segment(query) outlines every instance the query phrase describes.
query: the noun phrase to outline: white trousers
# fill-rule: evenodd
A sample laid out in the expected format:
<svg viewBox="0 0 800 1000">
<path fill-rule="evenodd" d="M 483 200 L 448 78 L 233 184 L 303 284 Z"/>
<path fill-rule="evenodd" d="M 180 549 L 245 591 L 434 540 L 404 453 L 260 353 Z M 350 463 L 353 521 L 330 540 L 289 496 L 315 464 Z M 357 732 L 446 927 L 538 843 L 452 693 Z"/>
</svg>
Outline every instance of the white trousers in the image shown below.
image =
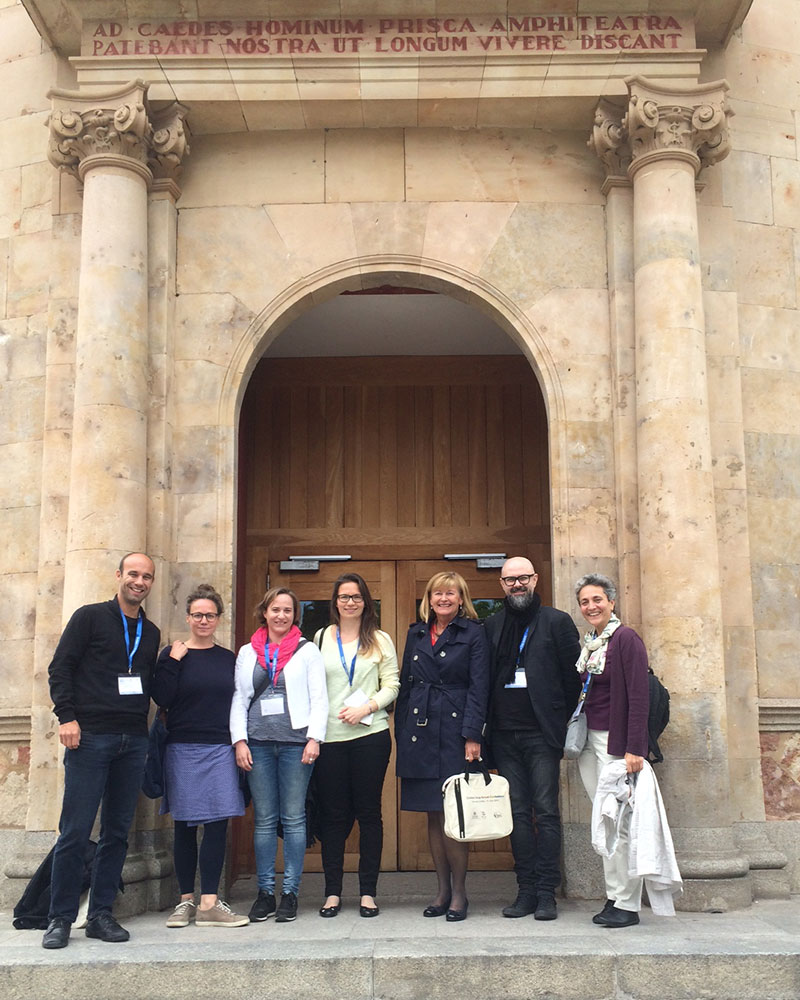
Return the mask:
<svg viewBox="0 0 800 1000">
<path fill-rule="evenodd" d="M 604 874 L 607 898 L 614 901 L 614 905 L 619 909 L 636 912 L 641 909 L 642 878 L 638 877 L 633 878 L 628 875 L 630 811 L 627 811 L 619 831 L 619 839 L 616 851 L 611 858 L 603 858 Z M 594 800 L 600 772 L 605 764 L 622 758 L 607 753 L 608 731 L 597 731 L 589 729 L 587 744 L 577 761 L 582 781 L 590 799 Z"/>
</svg>

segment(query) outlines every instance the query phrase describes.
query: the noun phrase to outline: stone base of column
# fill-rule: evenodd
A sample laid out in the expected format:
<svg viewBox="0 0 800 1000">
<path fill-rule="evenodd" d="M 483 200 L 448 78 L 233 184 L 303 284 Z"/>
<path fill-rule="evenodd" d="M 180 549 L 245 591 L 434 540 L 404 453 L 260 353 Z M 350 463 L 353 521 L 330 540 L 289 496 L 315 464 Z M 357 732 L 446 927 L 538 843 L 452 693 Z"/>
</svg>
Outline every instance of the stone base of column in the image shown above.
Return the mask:
<svg viewBox="0 0 800 1000">
<path fill-rule="evenodd" d="M 753 899 L 788 899 L 791 892 L 791 880 L 787 856 L 769 841 L 766 822 L 737 823 L 734 828 L 734 839 L 737 847 L 748 858 L 753 886 Z"/>
<path fill-rule="evenodd" d="M 134 915 L 150 910 L 160 910 L 172 905 L 177 897 L 177 884 L 174 877 L 171 838 L 173 833 L 170 829 L 148 833 L 145 838 L 147 842 L 139 845 L 137 850 L 129 851 L 122 874 L 125 891 L 118 894 L 114 909 L 115 914 L 120 917 Z M 55 842 L 57 837 L 54 831 L 7 831 L 0 831 L 0 853 L 7 858 L 0 881 L 0 909 L 11 911 L 25 891 L 28 883 Z"/>
<path fill-rule="evenodd" d="M 171 850 L 162 849 L 152 850 L 145 849 L 134 853 L 129 852 L 123 870 L 122 877 L 125 889 L 118 894 L 114 907 L 114 914 L 120 918 L 134 915 L 153 910 L 158 911 L 173 905 L 178 896 Z"/>
<path fill-rule="evenodd" d="M 691 829 L 673 827 L 672 832 L 678 863 L 684 882 L 684 893 L 675 897 L 675 905 L 678 910 L 700 912 L 721 912 L 750 907 L 753 897 L 753 886 L 748 858 L 734 844 L 732 827 Z"/>
<path fill-rule="evenodd" d="M 22 895 L 28 883 L 55 842 L 56 836 L 53 831 L 28 831 L 20 830 L 0 830 L 0 856 L 6 858 L 2 871 L 3 877 L 0 881 L 0 910 L 12 911 Z"/>
</svg>

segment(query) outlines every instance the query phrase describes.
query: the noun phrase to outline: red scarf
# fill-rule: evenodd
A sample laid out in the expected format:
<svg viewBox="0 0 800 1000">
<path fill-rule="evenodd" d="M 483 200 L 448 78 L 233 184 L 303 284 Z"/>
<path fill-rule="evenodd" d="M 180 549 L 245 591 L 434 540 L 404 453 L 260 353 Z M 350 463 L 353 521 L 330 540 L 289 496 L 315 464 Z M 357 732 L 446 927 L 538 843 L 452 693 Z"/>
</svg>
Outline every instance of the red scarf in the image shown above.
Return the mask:
<svg viewBox="0 0 800 1000">
<path fill-rule="evenodd" d="M 302 637 L 299 627 L 294 624 L 277 646 L 278 652 L 277 664 L 272 682 L 274 687 L 283 668 L 295 652 Z M 251 636 L 251 643 L 256 654 L 258 663 L 266 672 L 268 668 L 266 658 L 269 654 L 268 647 L 268 631 L 266 626 L 262 626 Z M 274 657 L 275 647 L 273 643 L 272 653 Z"/>
</svg>

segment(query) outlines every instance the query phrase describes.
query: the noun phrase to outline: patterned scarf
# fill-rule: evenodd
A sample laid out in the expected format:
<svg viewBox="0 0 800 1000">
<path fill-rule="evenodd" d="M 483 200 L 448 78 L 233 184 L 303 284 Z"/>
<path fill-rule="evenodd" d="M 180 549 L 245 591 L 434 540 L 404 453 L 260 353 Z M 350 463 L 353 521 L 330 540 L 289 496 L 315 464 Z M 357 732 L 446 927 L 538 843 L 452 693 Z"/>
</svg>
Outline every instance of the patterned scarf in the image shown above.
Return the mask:
<svg viewBox="0 0 800 1000">
<path fill-rule="evenodd" d="M 612 612 L 610 619 L 601 634 L 597 636 L 595 631 L 587 632 L 584 637 L 584 644 L 579 658 L 576 664 L 576 668 L 579 673 L 586 671 L 591 674 L 602 674 L 605 666 L 607 647 L 608 642 L 611 636 L 622 623 L 618 617 Z"/>
<path fill-rule="evenodd" d="M 273 682 L 273 687 L 277 682 L 280 673 L 296 650 L 302 635 L 300 629 L 294 624 L 278 645 L 278 657 Z M 256 654 L 259 665 L 266 671 L 268 666 L 266 662 L 268 633 L 266 626 L 262 626 L 251 636 L 251 643 Z M 274 656 L 275 648 L 274 643 L 272 652 Z"/>
</svg>

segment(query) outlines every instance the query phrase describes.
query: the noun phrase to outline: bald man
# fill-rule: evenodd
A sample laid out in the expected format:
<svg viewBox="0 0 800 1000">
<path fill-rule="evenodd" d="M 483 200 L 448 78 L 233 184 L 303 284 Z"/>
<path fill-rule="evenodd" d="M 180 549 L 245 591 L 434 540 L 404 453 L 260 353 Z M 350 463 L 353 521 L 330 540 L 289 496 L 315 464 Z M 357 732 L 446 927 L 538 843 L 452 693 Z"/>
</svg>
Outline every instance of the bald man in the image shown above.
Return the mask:
<svg viewBox="0 0 800 1000">
<path fill-rule="evenodd" d="M 59 724 L 59 739 L 64 748 L 64 791 L 58 838 L 53 858 L 49 923 L 41 944 L 47 949 L 66 948 L 78 909 L 85 854 L 98 809 L 102 803 L 100 836 L 93 869 L 86 936 L 108 942 L 127 942 L 130 933 L 118 924 L 111 912 L 127 851 L 127 840 L 142 781 L 148 741 L 149 686 L 158 651 L 160 630 L 148 620 L 141 606 L 151 589 L 155 572 L 153 561 L 145 553 L 127 553 L 116 571 L 117 593 L 111 600 L 81 607 L 72 616 L 61 637 L 49 668 L 50 691 Z"/>
<path fill-rule="evenodd" d="M 558 801 L 560 767 L 567 722 L 580 694 L 580 681 L 575 665 L 581 651 L 578 630 L 568 614 L 543 605 L 535 589 L 538 577 L 531 561 L 523 557 L 513 557 L 505 562 L 499 580 L 505 596 L 505 606 L 485 623 L 492 651 L 492 677 L 487 733 L 490 754 L 497 769 L 509 782 L 514 823 L 511 839 L 518 889 L 517 899 L 502 911 L 505 917 L 522 917 L 532 913 L 537 920 L 557 919 L 555 892 L 560 884 L 561 823 Z"/>
</svg>

